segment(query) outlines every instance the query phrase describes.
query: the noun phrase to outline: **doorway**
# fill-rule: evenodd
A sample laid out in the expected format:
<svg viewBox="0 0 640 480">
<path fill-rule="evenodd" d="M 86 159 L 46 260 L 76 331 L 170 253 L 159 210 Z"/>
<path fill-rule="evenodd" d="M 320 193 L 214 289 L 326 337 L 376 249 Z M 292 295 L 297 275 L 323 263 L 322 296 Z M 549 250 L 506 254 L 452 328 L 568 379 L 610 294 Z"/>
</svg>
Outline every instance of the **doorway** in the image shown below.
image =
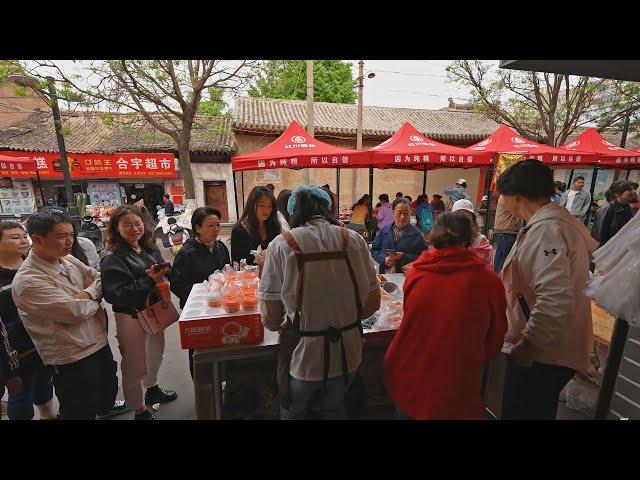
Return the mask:
<svg viewBox="0 0 640 480">
<path fill-rule="evenodd" d="M 219 210 L 222 216 L 221 222 L 226 223 L 229 221 L 226 182 L 224 181 L 204 181 L 205 204 Z"/>
<path fill-rule="evenodd" d="M 156 220 L 157 217 L 157 207 L 162 205 L 162 199 L 164 192 L 164 186 L 159 184 L 139 183 L 124 184 L 119 184 L 125 189 L 126 197 L 126 203 L 131 204 L 141 199 L 144 199 L 144 203 L 147 209 Z"/>
</svg>

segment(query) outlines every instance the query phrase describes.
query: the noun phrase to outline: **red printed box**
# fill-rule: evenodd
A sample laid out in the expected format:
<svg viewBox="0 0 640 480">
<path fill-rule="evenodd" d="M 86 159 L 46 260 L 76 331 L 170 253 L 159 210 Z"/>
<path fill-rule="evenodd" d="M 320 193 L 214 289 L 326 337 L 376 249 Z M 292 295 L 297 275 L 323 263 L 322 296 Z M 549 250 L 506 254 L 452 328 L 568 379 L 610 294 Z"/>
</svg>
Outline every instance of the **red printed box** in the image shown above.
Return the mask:
<svg viewBox="0 0 640 480">
<path fill-rule="evenodd" d="M 264 328 L 262 324 L 260 315 L 257 311 L 232 313 L 226 313 L 222 307 L 214 308 L 206 305 L 206 288 L 202 283 L 193 286 L 178 323 L 182 348 L 186 349 L 218 347 L 242 344 L 254 344 L 262 342 L 264 337 Z"/>
</svg>

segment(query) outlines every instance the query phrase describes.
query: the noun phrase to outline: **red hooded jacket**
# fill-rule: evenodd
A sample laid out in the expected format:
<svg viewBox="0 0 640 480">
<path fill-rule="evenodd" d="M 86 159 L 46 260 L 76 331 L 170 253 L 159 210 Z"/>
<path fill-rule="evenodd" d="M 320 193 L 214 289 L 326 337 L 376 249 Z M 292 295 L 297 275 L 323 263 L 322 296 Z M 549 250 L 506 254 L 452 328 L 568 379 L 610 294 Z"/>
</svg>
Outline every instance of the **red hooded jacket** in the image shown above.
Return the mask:
<svg viewBox="0 0 640 480">
<path fill-rule="evenodd" d="M 424 252 L 415 262 L 404 283 L 404 315 L 402 323 L 387 351 L 382 366 L 382 378 L 391 398 L 398 409 L 414 419 L 485 419 L 485 415 L 481 392 L 483 366 L 500 352 L 507 329 L 505 291 L 500 278 L 469 249 L 460 246 Z"/>
</svg>

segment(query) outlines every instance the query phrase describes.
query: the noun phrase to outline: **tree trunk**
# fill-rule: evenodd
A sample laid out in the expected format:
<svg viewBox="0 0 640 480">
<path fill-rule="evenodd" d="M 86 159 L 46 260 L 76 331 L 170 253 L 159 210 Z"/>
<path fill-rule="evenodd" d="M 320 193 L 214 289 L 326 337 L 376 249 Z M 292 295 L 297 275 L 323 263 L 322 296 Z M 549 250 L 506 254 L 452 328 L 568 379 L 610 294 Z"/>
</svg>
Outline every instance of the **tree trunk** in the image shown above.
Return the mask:
<svg viewBox="0 0 640 480">
<path fill-rule="evenodd" d="M 190 160 L 190 154 L 189 141 L 178 141 L 178 152 L 181 171 L 183 179 L 185 200 L 193 199 L 195 203 L 195 195 L 194 180 L 193 178 Z M 190 136 L 189 132 L 188 136 Z"/>
</svg>

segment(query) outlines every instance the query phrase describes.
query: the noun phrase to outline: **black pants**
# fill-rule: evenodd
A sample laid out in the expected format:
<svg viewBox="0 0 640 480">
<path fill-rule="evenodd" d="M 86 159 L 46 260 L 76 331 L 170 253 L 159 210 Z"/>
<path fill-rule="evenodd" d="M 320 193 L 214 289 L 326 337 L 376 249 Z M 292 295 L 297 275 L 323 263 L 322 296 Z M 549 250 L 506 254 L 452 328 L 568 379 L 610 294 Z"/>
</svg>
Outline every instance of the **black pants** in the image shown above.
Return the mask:
<svg viewBox="0 0 640 480">
<path fill-rule="evenodd" d="M 73 363 L 54 367 L 54 382 L 56 394 L 60 402 L 60 419 L 65 420 L 69 419 L 76 420 L 94 420 L 97 414 L 109 411 L 113 407 L 118 390 L 117 365 L 113 358 L 109 345 L 83 359 Z"/>
<path fill-rule="evenodd" d="M 530 367 L 523 367 L 514 362 L 508 354 L 503 396 L 501 420 L 555 420 L 556 416 L 560 392 L 573 376 L 576 371 L 567 367 L 540 363 L 536 362 Z"/>
</svg>

